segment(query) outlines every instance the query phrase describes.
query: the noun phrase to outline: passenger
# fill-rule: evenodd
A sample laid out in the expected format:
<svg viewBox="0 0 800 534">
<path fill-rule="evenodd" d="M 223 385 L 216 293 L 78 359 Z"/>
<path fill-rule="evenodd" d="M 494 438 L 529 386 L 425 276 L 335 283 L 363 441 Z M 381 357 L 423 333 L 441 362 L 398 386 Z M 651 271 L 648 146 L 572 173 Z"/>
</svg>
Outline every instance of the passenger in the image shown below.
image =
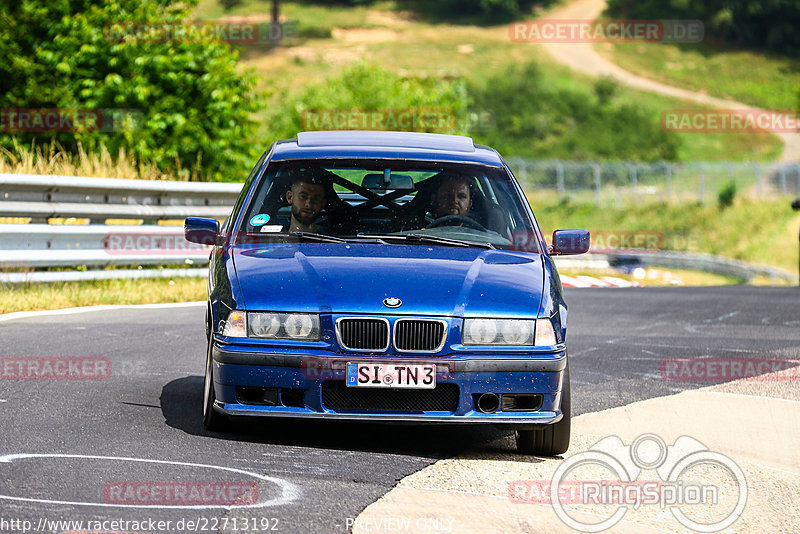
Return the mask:
<svg viewBox="0 0 800 534">
<path fill-rule="evenodd" d="M 291 189 L 286 192 L 286 201 L 291 205 L 291 220 L 289 226 L 283 231 L 296 232 L 308 232 L 317 233 L 317 227 L 315 222 L 327 203 L 325 187 L 321 181 L 312 177 L 298 177 L 292 184 Z"/>
</svg>

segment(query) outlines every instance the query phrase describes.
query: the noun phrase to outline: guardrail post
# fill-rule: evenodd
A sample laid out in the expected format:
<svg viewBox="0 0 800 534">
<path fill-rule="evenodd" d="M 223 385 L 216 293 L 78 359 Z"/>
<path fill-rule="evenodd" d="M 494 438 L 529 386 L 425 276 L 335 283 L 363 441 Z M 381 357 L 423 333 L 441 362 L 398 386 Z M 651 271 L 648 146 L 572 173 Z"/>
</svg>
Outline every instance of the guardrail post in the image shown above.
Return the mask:
<svg viewBox="0 0 800 534">
<path fill-rule="evenodd" d="M 595 202 L 597 206 L 601 206 L 601 170 L 600 165 L 595 162 L 591 163 L 594 175 L 595 187 Z"/>
<path fill-rule="evenodd" d="M 800 195 L 800 164 L 795 164 L 795 169 L 797 184 L 797 189 L 796 193 L 799 197 Z"/>
<path fill-rule="evenodd" d="M 563 200 L 565 196 L 564 171 L 564 167 L 562 163 L 557 160 L 556 163 L 556 168 L 557 188 L 559 200 Z"/>
<path fill-rule="evenodd" d="M 698 164 L 699 174 L 699 180 L 698 201 L 700 204 L 704 204 L 705 190 L 705 169 L 702 164 Z"/>
<path fill-rule="evenodd" d="M 756 186 L 757 196 L 760 198 L 763 194 L 763 167 L 758 163 L 754 164 L 757 177 Z"/>
<path fill-rule="evenodd" d="M 735 175 L 733 166 L 729 161 L 725 161 L 724 164 L 726 167 L 728 175 L 729 180 L 734 182 L 735 184 Z"/>
<path fill-rule="evenodd" d="M 787 193 L 786 180 L 786 165 L 781 164 L 783 165 L 780 165 L 780 183 L 781 191 L 782 195 Z"/>
<path fill-rule="evenodd" d="M 664 162 L 665 169 L 666 191 L 666 195 L 665 202 L 670 202 L 672 195 L 672 168 L 671 164 Z"/>
<path fill-rule="evenodd" d="M 799 281 L 800 279 L 800 231 L 798 234 L 798 271 Z M 800 198 L 799 198 L 792 202 L 792 208 L 796 211 L 800 210 Z"/>
<path fill-rule="evenodd" d="M 631 184 L 631 190 L 634 198 L 638 198 L 638 177 L 636 165 L 632 163 L 628 163 L 629 173 Z"/>
</svg>

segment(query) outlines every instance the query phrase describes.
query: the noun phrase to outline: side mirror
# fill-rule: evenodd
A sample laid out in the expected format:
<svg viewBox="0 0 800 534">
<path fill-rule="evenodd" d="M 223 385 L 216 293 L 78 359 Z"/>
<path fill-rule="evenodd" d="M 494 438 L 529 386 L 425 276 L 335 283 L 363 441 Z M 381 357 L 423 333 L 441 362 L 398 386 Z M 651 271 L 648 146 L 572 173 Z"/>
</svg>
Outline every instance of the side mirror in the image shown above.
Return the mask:
<svg viewBox="0 0 800 534">
<path fill-rule="evenodd" d="M 185 221 L 184 228 L 184 233 L 186 240 L 203 245 L 209 245 L 213 246 L 217 244 L 217 238 L 219 234 L 220 226 L 218 220 L 211 218 L 188 217 Z"/>
<path fill-rule="evenodd" d="M 590 232 L 585 229 L 561 229 L 553 232 L 551 254 L 560 255 L 574 255 L 586 253 L 590 247 Z"/>
</svg>

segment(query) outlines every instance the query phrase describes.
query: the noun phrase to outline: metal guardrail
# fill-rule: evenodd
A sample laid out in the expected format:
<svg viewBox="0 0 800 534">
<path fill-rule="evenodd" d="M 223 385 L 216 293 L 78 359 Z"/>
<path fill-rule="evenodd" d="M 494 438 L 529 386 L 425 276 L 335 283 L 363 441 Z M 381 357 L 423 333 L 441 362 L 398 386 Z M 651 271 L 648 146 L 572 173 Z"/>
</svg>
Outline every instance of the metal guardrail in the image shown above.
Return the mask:
<svg viewBox="0 0 800 534">
<path fill-rule="evenodd" d="M 115 265 L 155 265 L 189 263 L 203 264 L 207 262 L 210 248 L 185 241 L 182 226 L 134 225 L 58 225 L 36 224 L 0 224 L 0 268 L 88 266 L 97 267 Z"/>
<path fill-rule="evenodd" d="M 86 266 L 94 267 L 136 265 L 206 265 L 209 249 L 184 241 L 181 226 L 139 225 L 105 225 L 105 219 L 111 218 L 143 220 L 150 223 L 161 220 L 182 219 L 187 216 L 206 216 L 222 219 L 228 215 L 242 187 L 239 183 L 203 183 L 30 175 L 0 174 L 0 217 L 31 217 L 31 224 L 0 224 L 0 268 L 7 269 Z M 774 268 L 753 266 L 740 261 L 703 254 L 661 251 L 637 254 L 627 252 L 618 254 L 596 254 L 556 259 L 559 265 L 578 265 L 584 268 L 601 268 L 617 261 L 637 261 L 645 265 L 708 271 L 749 281 L 758 276 L 797 281 L 793 274 Z M 206 268 L 118 270 L 27 272 L 0 273 L 0 282 L 75 280 L 107 278 L 133 278 L 161 276 L 200 276 L 206 273 Z M 90 219 L 91 225 L 41 224 L 51 217 L 74 217 Z"/>
<path fill-rule="evenodd" d="M 228 215 L 242 187 L 240 183 L 212 183 L 73 177 L 42 175 L 28 175 L 0 174 L 0 217 L 30 217 L 36 221 L 57 217 L 87 218 L 93 221 L 109 218 L 126 218 L 153 221 L 175 219 L 182 219 L 188 216 L 201 216 L 223 218 Z"/>
<path fill-rule="evenodd" d="M 677 252 L 669 251 L 645 252 L 639 253 L 626 251 L 615 254 L 588 254 L 580 256 L 555 257 L 555 261 L 558 267 L 567 268 L 578 268 L 599 269 L 633 263 L 647 267 L 648 266 L 703 271 L 736 278 L 748 282 L 759 276 L 772 279 L 783 280 L 798 283 L 798 277 L 793 274 L 781 269 L 765 266 L 756 266 L 742 261 L 701 253 Z"/>
<path fill-rule="evenodd" d="M 29 283 L 52 282 L 80 281 L 95 280 L 122 279 L 172 278 L 197 277 L 207 277 L 209 268 L 167 268 L 165 269 L 129 269 L 107 270 L 73 271 L 16 272 L 10 273 L 0 273 L 0 283 Z"/>
<path fill-rule="evenodd" d="M 207 183 L 33 175 L 0 174 L 0 217 L 22 217 L 30 219 L 31 224 L 0 224 L 0 269 L 26 269 L 85 266 L 96 268 L 111 266 L 204 265 L 208 262 L 208 248 L 190 243 L 184 239 L 182 226 L 165 226 L 154 224 L 159 221 L 182 220 L 188 216 L 201 216 L 222 219 L 228 216 L 241 190 L 241 183 Z M 208 271 L 203 268 L 177 269 L 98 269 L 90 271 L 12 272 L 0 273 L 0 281 L 8 283 L 169 276 L 202 276 Z M 49 218 L 87 218 L 90 224 L 46 224 Z M 146 224 L 105 225 L 106 219 L 132 219 Z"/>
</svg>

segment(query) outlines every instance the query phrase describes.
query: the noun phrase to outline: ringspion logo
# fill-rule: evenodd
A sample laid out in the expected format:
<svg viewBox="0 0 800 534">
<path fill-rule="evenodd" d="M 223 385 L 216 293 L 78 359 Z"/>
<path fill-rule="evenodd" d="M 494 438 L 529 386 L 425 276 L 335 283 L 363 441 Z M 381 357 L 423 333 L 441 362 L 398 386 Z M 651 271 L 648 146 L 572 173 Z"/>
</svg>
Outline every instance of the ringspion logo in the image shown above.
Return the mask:
<svg viewBox="0 0 800 534">
<path fill-rule="evenodd" d="M 710 450 L 701 442 L 688 436 L 681 436 L 670 446 L 656 434 L 641 434 L 628 446 L 617 436 L 609 436 L 599 441 L 586 450 L 569 457 L 559 464 L 550 481 L 530 480 L 513 481 L 508 488 L 508 497 L 513 502 L 523 503 L 550 504 L 562 522 L 575 531 L 591 533 L 607 530 L 621 521 L 629 509 L 636 510 L 643 506 L 655 506 L 670 513 L 675 520 L 687 529 L 698 532 L 715 532 L 728 528 L 736 522 L 743 512 L 747 502 L 748 486 L 743 472 L 736 462 L 727 456 Z M 591 514 L 580 513 L 576 505 L 591 506 Z M 653 472 L 658 478 L 642 478 L 643 472 Z"/>
</svg>

